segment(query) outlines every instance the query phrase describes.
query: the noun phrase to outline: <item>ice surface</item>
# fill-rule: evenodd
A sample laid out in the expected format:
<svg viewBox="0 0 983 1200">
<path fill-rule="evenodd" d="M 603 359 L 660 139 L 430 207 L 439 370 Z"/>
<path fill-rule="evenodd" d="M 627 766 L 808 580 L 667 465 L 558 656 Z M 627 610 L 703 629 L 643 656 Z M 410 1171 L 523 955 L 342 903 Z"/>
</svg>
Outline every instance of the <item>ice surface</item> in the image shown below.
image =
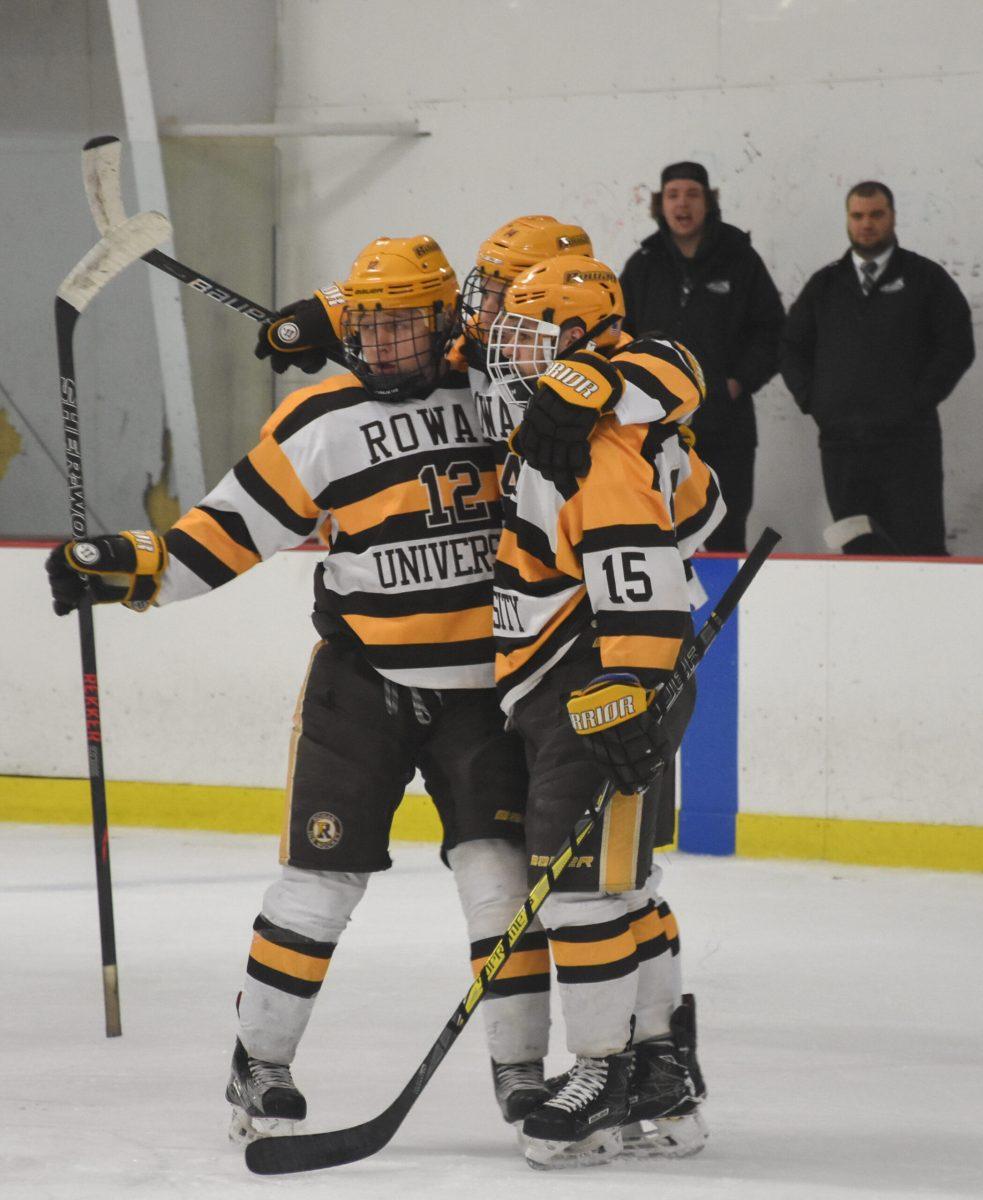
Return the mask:
<svg viewBox="0 0 983 1200">
<path fill-rule="evenodd" d="M 0 825 L 0 1077 L 4 1090 L 0 1138 L 0 1195 L 5 1200 L 207 1200 L 320 1196 L 343 1200 L 506 1194 L 512 1200 L 576 1197 L 759 1200 L 983 1196 L 983 957 L 980 946 L 983 882 L 979 876 L 671 856 L 662 885 L 681 925 L 686 987 L 698 995 L 702 1061 L 712 1096 L 705 1109 L 712 1137 L 704 1154 L 679 1162 L 613 1163 L 602 1168 L 544 1174 L 526 1168 L 494 1104 L 479 1019 L 464 1032 L 390 1146 L 371 1160 L 321 1173 L 272 1180 L 251 1176 L 226 1137 L 228 1112 L 223 1093 L 234 1036 L 234 1002 L 263 889 L 276 873 L 274 838 L 119 829 L 111 841 L 124 1036 L 105 1039 L 91 835 L 84 828 Z M 348 1125 L 376 1114 L 393 1099 L 427 1051 L 467 987 L 467 946 L 452 881 L 431 846 L 396 846 L 394 869 L 374 880 L 336 954 L 294 1071 L 310 1102 L 309 1130 Z M 559 1013 L 554 1013 L 553 1068 L 567 1061 Z"/>
</svg>

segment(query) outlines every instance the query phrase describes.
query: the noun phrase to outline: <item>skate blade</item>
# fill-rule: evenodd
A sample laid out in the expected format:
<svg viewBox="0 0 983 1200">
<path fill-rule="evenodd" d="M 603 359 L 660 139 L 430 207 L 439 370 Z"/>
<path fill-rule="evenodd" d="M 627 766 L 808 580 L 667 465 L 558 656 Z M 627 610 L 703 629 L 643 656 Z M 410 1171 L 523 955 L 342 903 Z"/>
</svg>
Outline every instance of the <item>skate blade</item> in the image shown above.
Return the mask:
<svg viewBox="0 0 983 1200">
<path fill-rule="evenodd" d="M 622 1127 L 623 1156 L 627 1158 L 682 1158 L 694 1155 L 703 1150 L 709 1137 L 709 1130 L 699 1110 L 680 1116 L 638 1121 Z"/>
<path fill-rule="evenodd" d="M 578 1142 L 573 1143 L 524 1137 L 526 1145 L 525 1154 L 527 1165 L 536 1170 L 566 1169 L 602 1165 L 617 1157 L 622 1151 L 621 1131 L 617 1129 L 599 1131 Z"/>
<path fill-rule="evenodd" d="M 229 1131 L 229 1140 L 237 1145 L 245 1145 L 259 1138 L 265 1137 L 288 1136 L 293 1134 L 299 1122 L 280 1118 L 250 1116 L 244 1109 L 238 1106 L 233 1106 L 232 1115 Z"/>
</svg>

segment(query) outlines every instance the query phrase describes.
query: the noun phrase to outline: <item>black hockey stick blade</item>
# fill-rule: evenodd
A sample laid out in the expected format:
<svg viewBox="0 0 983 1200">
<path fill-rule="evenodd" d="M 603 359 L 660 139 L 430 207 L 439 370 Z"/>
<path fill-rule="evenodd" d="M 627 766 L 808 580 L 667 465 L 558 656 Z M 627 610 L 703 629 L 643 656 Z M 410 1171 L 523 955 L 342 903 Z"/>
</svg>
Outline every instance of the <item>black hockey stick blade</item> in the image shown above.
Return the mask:
<svg viewBox="0 0 983 1200">
<path fill-rule="evenodd" d="M 325 1169 L 359 1161 L 374 1155 L 386 1146 L 400 1127 L 421 1092 L 459 1034 L 452 1019 L 444 1029 L 425 1060 L 399 1095 L 384 1112 L 369 1120 L 353 1127 L 321 1133 L 259 1138 L 246 1146 L 245 1154 L 246 1164 L 251 1172 L 264 1175 L 286 1174 Z"/>
<path fill-rule="evenodd" d="M 251 1172 L 266 1175 L 320 1170 L 353 1162 L 375 1155 L 389 1143 L 466 1024 L 475 1006 L 472 994 L 479 1000 L 484 993 L 480 984 L 498 973 L 507 953 L 493 970 L 488 968 L 507 940 L 512 946 L 518 939 L 507 933 L 489 956 L 488 962 L 401 1093 L 381 1114 L 357 1126 L 327 1132 L 260 1138 L 246 1145 L 245 1162 Z M 772 528 L 765 529 L 694 640 L 688 645 L 671 677 L 656 696 L 653 707 L 661 718 L 669 710 L 780 538 Z M 578 821 L 575 831 L 556 855 L 557 866 L 562 870 L 574 844 L 582 841 L 606 804 L 612 788 L 607 783 L 593 804 L 593 819 L 588 813 Z M 539 891 L 539 905 L 549 888 L 543 885 L 552 872 L 552 866 L 533 890 L 512 925 L 518 922 L 524 910 L 528 913 L 531 897 Z"/>
</svg>

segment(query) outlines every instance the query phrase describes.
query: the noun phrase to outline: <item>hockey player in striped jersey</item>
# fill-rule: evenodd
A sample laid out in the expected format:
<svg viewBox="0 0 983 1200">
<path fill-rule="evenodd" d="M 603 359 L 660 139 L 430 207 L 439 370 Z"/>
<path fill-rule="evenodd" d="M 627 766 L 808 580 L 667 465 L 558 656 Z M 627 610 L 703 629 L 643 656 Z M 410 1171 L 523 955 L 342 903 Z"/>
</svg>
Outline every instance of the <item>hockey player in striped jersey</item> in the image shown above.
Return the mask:
<svg viewBox="0 0 983 1200">
<path fill-rule="evenodd" d="M 508 438 L 523 416 L 507 391 L 493 387 L 486 370 L 487 336 L 492 321 L 500 310 L 505 289 L 520 273 L 546 258 L 566 254 L 593 256 L 591 239 L 582 227 L 542 214 L 516 217 L 492 233 L 480 246 L 475 261 L 462 286 L 460 333 L 447 353 L 451 369 L 467 372 L 483 435 L 493 446 L 505 504 L 509 503 L 512 483 L 508 463 Z M 343 362 L 340 317 L 341 290 L 335 283 L 316 290 L 312 297 L 293 302 L 281 309 L 277 320 L 261 327 L 254 354 L 261 359 L 268 359 L 278 374 L 293 366 L 312 374 L 321 371 L 328 361 Z M 586 409 L 573 414 L 582 427 L 579 440 L 586 441 L 594 420 L 586 421 Z"/>
<path fill-rule="evenodd" d="M 524 739 L 531 772 L 526 829 L 532 876 L 536 878 L 608 774 L 619 789 L 598 828 L 582 847 L 541 909 L 556 966 L 573 1068 L 557 1082 L 557 1093 L 524 1120 L 530 1164 L 550 1167 L 603 1161 L 623 1148 L 637 1154 L 686 1154 L 701 1149 L 707 1133 L 698 1108 L 705 1091 L 695 1055 L 695 1013 L 691 997 L 682 997 L 676 920 L 658 893 L 661 871 L 652 865 L 653 847 L 670 841 L 675 817 L 671 765 L 696 695 L 690 686 L 660 728 L 639 716 L 619 727 L 613 752 L 607 734 L 578 737 L 562 713 L 570 694 L 656 687 L 671 672 L 692 629 L 684 563 L 724 515 L 715 479 L 682 436 L 681 424 L 705 395 L 700 366 L 684 346 L 653 334 L 618 348 L 623 302 L 616 274 L 594 259 L 566 257 L 536 265 L 511 284 L 489 334 L 490 375 L 522 405 L 546 391 L 568 405 L 587 409 L 593 426 L 590 470 L 582 476 L 562 471 L 555 482 L 523 463 L 499 547 L 495 595 L 496 674 L 503 707 Z"/>
<path fill-rule="evenodd" d="M 483 432 L 494 447 L 505 507 L 511 502 L 517 458 L 509 458 L 509 437 L 522 419 L 522 411 L 507 390 L 492 385 L 487 369 L 488 330 L 501 309 L 505 289 L 522 273 L 540 261 L 559 255 L 593 256 L 589 235 L 578 225 L 564 223 L 549 215 L 530 215 L 516 218 L 502 226 L 480 245 L 474 265 L 462 284 L 462 333 L 453 346 L 452 355 L 465 361 Z"/>
<path fill-rule="evenodd" d="M 533 265 L 555 256 L 593 257 L 591 239 L 583 228 L 546 215 L 517 217 L 496 230 L 479 248 L 475 264 L 462 285 L 462 330 L 448 356 L 459 370 L 466 366 L 484 435 L 493 445 L 502 496 L 503 518 L 507 525 L 519 464 L 524 460 L 551 479 L 586 474 L 590 464 L 589 439 L 601 411 L 581 395 L 576 404 L 568 403 L 557 391 L 541 387 L 518 403 L 511 390 L 494 382 L 487 373 L 488 331 L 501 309 L 506 288 Z M 644 382 L 639 386 L 630 384 L 613 403 L 629 405 L 633 420 L 642 420 L 648 412 L 655 420 L 663 416 L 657 402 L 647 400 Z M 707 599 L 688 561 L 686 568 L 692 602 L 697 607 Z M 616 350 L 626 347 L 632 338 L 619 330 L 614 345 Z M 634 367 L 638 380 L 644 381 L 645 367 L 636 361 Z"/>
<path fill-rule="evenodd" d="M 87 589 L 95 602 L 121 602 L 137 610 L 200 596 L 229 582 L 274 553 L 317 535 L 328 550 L 316 573 L 314 623 L 319 634 L 295 714 L 279 878 L 267 891 L 257 918 L 238 1010 L 239 1027 L 228 1091 L 235 1137 L 283 1131 L 306 1115 L 306 1102 L 292 1079 L 291 1064 L 340 938 L 373 873 L 389 868 L 389 825 L 415 768 L 419 767 L 444 825 L 443 855 L 453 870 L 471 939 L 471 958 L 480 965 L 527 895 L 522 819 L 528 780 L 521 741 L 505 729 L 493 681 L 492 569 L 500 528 L 500 502 L 493 454 L 481 431 L 466 378 L 449 370 L 445 354 L 456 323 L 457 283 L 433 238 L 377 239 L 358 256 L 344 286 L 340 329 L 350 370 L 290 394 L 266 423 L 259 443 L 162 538 L 148 531 L 63 543 L 47 561 L 56 612 L 71 612 Z M 541 1066 L 547 1048 L 549 965 L 544 933 L 532 932 L 482 1004 L 498 1100 L 512 1123 L 546 1097 Z"/>
<path fill-rule="evenodd" d="M 587 472 L 590 462 L 588 438 L 599 416 L 599 397 L 576 396 L 577 404 L 567 402 L 559 390 L 520 388 L 521 403 L 510 389 L 492 381 L 487 373 L 488 332 L 501 307 L 506 288 L 535 263 L 557 256 L 592 256 L 590 237 L 582 228 L 545 214 L 513 218 L 489 236 L 481 245 L 462 289 L 462 331 L 448 354 L 451 366 L 467 373 L 483 434 L 493 447 L 505 522 L 508 527 L 520 461 L 508 442 L 521 420 L 520 445 L 541 470 L 553 477 Z M 340 326 L 332 299 L 338 289 L 327 287 L 283 310 L 279 321 L 261 331 L 257 356 L 270 356 L 277 371 L 294 364 L 312 372 L 338 356 Z M 612 361 L 617 377 L 617 395 L 607 396 L 607 407 L 628 413 L 628 423 L 665 417 L 659 378 L 647 378 L 648 357 Z M 677 963 L 671 940 L 652 938 L 652 945 L 669 947 L 669 952 L 649 955 L 645 969 L 651 989 L 673 997 L 679 992 Z M 535 1081 L 542 1066 L 538 1061 L 511 1063 L 507 1072 L 495 1064 L 496 1084 L 503 1107 L 507 1107 L 507 1089 L 512 1081 Z M 673 1136 L 649 1136 L 645 1146 L 650 1153 L 678 1154 L 680 1130 Z M 615 327 L 604 340 L 616 349 L 627 346 L 631 339 Z M 667 904 L 656 896 L 661 923 L 674 920 Z M 692 594 L 701 599 L 699 585 L 686 564 Z M 671 779 L 663 805 L 672 811 Z M 485 959 L 476 952 L 474 966 L 479 970 Z M 660 840 L 671 840 L 671 827 Z M 692 407 L 678 416 L 682 420 Z"/>
</svg>

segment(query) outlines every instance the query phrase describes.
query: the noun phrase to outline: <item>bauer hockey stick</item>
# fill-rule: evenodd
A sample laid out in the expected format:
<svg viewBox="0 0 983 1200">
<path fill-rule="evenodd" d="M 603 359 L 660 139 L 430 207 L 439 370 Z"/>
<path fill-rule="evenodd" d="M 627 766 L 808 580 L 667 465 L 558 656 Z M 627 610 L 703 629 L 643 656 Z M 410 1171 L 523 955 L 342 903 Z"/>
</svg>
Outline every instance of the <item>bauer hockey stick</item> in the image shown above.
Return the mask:
<svg viewBox="0 0 983 1200">
<path fill-rule="evenodd" d="M 614 790 L 609 780 L 577 824 L 529 895 L 409 1082 L 384 1112 L 362 1124 L 330 1132 L 262 1138 L 247 1145 L 244 1156 L 249 1170 L 259 1174 L 280 1174 L 327 1168 L 357 1161 L 377 1153 L 390 1141 L 470 1018 L 491 983 L 500 972 L 579 845 L 587 837 L 607 805 Z M 650 709 L 658 720 L 663 720 L 781 536 L 767 527 L 695 638 L 686 646 L 671 676 L 656 695 Z"/>
<path fill-rule="evenodd" d="M 92 139 L 85 144 L 82 153 L 83 180 L 93 218 L 100 232 L 104 234 L 127 220 L 123 204 L 119 174 L 121 148 L 119 139 L 111 134 Z M 139 256 L 146 262 L 206 296 L 259 323 L 277 320 L 275 313 L 162 252 L 154 248 Z"/>
<path fill-rule="evenodd" d="M 101 289 L 133 262 L 170 237 L 170 223 L 160 213 L 146 212 L 132 217 L 106 233 L 66 277 L 56 293 L 55 314 L 62 412 L 72 537 L 81 541 L 88 537 L 73 345 L 73 334 L 78 317 Z M 87 594 L 78 605 L 88 766 L 89 771 L 101 945 L 106 1037 L 120 1036 L 121 1024 L 103 761 L 99 692 L 91 602 Z"/>
</svg>

